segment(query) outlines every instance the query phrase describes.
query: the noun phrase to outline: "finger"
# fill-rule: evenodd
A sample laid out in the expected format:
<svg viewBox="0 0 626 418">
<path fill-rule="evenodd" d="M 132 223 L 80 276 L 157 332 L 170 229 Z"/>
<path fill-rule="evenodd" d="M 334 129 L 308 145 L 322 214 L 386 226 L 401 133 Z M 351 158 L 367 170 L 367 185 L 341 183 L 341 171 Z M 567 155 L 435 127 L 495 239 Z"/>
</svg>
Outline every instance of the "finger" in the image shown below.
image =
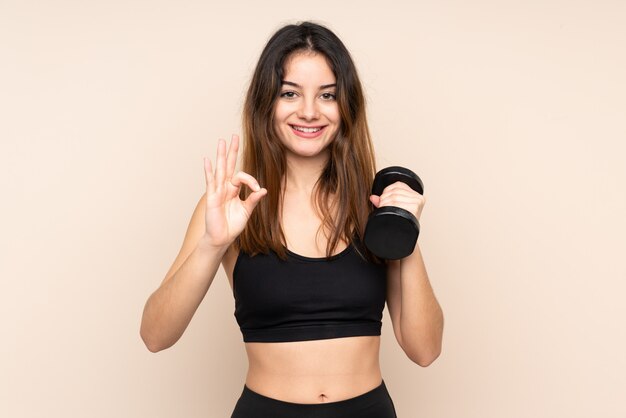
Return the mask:
<svg viewBox="0 0 626 418">
<path fill-rule="evenodd" d="M 260 200 L 267 194 L 267 189 L 263 188 L 250 194 L 246 200 L 242 202 L 245 209 L 249 217 L 252 213 L 252 212 L 257 205 Z"/>
<path fill-rule="evenodd" d="M 213 171 L 210 159 L 204 157 L 204 169 L 206 184 L 206 188 L 207 194 L 212 194 L 215 190 L 215 183 L 213 173 Z"/>
<path fill-rule="evenodd" d="M 218 139 L 218 147 L 216 163 L 215 178 L 216 187 L 220 187 L 223 185 L 225 177 L 225 169 L 226 149 L 226 145 L 224 139 Z"/>
<path fill-rule="evenodd" d="M 236 135 L 232 135 L 231 141 L 230 145 L 228 149 L 226 169 L 225 175 L 227 179 L 233 176 L 235 169 L 236 164 L 239 145 L 239 137 Z"/>
<path fill-rule="evenodd" d="M 395 197 L 393 198 L 381 198 L 379 206 L 397 206 L 399 207 L 405 205 L 415 206 L 419 206 L 419 200 L 409 198 L 399 197 Z"/>
<path fill-rule="evenodd" d="M 423 199 L 423 196 L 416 192 L 412 190 L 397 189 L 395 190 L 387 191 L 381 195 L 381 198 L 386 199 L 390 198 L 399 197 L 420 200 L 418 199 Z"/>
<path fill-rule="evenodd" d="M 417 202 L 424 199 L 422 196 L 416 193 L 401 192 L 397 191 L 392 193 L 385 193 L 380 196 L 381 201 L 396 200 L 409 201 Z"/>
<path fill-rule="evenodd" d="M 381 196 L 371 195 L 370 198 L 370 202 L 377 208 L 379 207 L 381 198 L 379 197 Z"/>
<path fill-rule="evenodd" d="M 235 187 L 240 188 L 244 184 L 248 186 L 253 192 L 258 192 L 261 188 L 257 181 L 254 177 L 247 173 L 241 171 L 236 174 L 230 179 L 230 183 Z"/>
<path fill-rule="evenodd" d="M 398 182 L 393 183 L 385 188 L 382 193 L 389 192 L 396 190 L 402 190 L 411 191 L 417 193 L 417 192 L 413 189 L 407 184 L 403 182 L 398 181 Z"/>
</svg>

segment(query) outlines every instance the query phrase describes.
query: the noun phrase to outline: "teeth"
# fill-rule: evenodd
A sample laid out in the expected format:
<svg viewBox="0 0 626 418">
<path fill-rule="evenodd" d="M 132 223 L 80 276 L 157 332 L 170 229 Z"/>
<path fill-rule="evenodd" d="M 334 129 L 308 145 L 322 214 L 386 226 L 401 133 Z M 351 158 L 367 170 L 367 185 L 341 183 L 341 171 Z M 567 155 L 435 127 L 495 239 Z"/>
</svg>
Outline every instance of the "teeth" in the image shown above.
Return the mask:
<svg viewBox="0 0 626 418">
<path fill-rule="evenodd" d="M 309 128 L 292 125 L 293 129 L 305 133 L 312 133 L 317 132 L 322 129 L 320 128 Z"/>
</svg>

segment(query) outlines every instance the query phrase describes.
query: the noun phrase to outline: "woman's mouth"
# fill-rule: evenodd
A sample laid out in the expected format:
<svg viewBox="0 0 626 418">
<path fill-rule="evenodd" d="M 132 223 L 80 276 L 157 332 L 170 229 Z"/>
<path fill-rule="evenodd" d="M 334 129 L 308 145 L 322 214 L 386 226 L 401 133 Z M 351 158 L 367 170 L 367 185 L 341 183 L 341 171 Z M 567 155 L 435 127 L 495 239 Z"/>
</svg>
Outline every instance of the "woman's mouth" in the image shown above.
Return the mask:
<svg viewBox="0 0 626 418">
<path fill-rule="evenodd" d="M 310 127 L 295 125 L 289 125 L 291 128 L 293 133 L 299 137 L 308 138 L 314 138 L 320 136 L 326 126 L 320 126 Z"/>
</svg>

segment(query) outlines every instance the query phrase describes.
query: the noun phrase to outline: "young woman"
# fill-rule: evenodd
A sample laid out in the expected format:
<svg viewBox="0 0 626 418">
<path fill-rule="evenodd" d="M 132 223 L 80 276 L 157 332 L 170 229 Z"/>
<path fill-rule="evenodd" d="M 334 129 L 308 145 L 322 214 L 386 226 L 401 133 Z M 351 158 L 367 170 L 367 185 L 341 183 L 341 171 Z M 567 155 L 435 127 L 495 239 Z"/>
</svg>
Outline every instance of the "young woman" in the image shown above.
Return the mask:
<svg viewBox="0 0 626 418">
<path fill-rule="evenodd" d="M 365 101 L 356 68 L 345 46 L 329 29 L 311 22 L 285 26 L 272 36 L 261 55 L 248 90 L 243 113 L 244 144 L 243 171 L 235 171 L 240 139 L 234 135 L 227 150 L 225 141 L 219 140 L 215 167 L 205 158 L 206 190 L 193 213 L 182 248 L 160 286 L 147 300 L 140 331 L 149 350 L 155 352 L 170 347 L 180 338 L 211 284 L 221 263 L 234 292 L 236 319 L 241 328 L 249 362 L 245 385 L 231 418 L 281 418 L 332 417 L 389 418 L 397 416 L 380 372 L 379 357 L 382 311 L 386 301 L 396 339 L 410 360 L 425 367 L 437 358 L 441 350 L 443 315 L 429 282 L 419 248 L 403 260 L 389 261 L 377 260 L 361 244 L 367 218 L 373 207 L 391 205 L 404 208 L 419 218 L 425 199 L 403 183 L 393 183 L 378 197 L 369 194 L 375 171 L 375 162 L 365 114 Z"/>
</svg>

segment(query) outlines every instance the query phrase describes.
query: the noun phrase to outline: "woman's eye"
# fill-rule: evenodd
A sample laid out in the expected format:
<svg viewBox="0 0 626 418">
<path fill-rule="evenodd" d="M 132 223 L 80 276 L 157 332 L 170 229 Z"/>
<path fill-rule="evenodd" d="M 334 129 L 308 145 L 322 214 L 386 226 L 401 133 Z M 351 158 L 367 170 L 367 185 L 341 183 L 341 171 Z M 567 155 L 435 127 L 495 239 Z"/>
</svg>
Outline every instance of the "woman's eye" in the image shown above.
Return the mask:
<svg viewBox="0 0 626 418">
<path fill-rule="evenodd" d="M 285 91 L 280 94 L 280 97 L 287 98 L 294 98 L 296 95 L 296 93 L 292 91 Z"/>
<path fill-rule="evenodd" d="M 321 96 L 322 99 L 327 100 L 334 100 L 336 99 L 336 95 L 331 93 L 323 93 Z"/>
</svg>

